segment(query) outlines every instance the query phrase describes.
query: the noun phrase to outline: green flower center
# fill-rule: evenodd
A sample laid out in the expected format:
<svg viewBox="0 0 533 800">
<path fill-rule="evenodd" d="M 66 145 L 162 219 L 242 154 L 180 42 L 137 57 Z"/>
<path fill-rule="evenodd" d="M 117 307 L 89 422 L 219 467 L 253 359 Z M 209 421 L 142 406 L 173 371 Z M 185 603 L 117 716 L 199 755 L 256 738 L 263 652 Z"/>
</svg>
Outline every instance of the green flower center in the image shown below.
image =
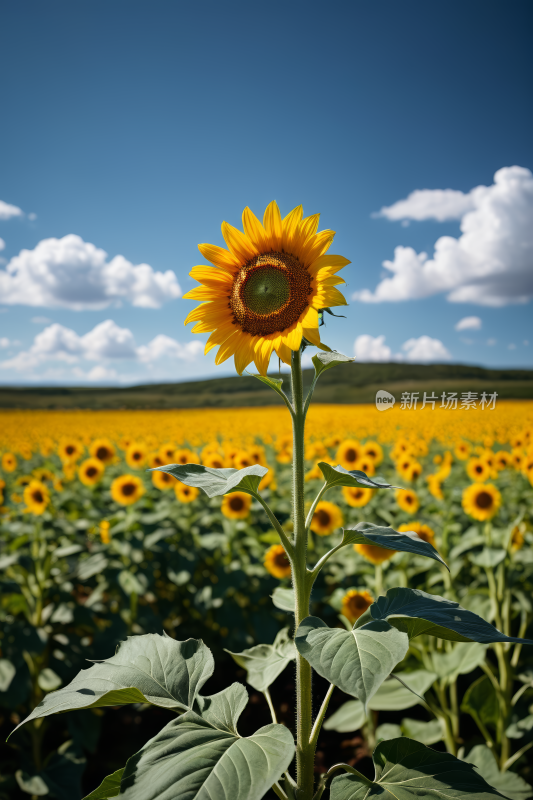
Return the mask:
<svg viewBox="0 0 533 800">
<path fill-rule="evenodd" d="M 243 289 L 242 296 L 249 310 L 256 314 L 265 315 L 278 311 L 290 298 L 290 285 L 287 275 L 276 267 L 267 267 L 254 271 L 248 279 Z"/>
</svg>

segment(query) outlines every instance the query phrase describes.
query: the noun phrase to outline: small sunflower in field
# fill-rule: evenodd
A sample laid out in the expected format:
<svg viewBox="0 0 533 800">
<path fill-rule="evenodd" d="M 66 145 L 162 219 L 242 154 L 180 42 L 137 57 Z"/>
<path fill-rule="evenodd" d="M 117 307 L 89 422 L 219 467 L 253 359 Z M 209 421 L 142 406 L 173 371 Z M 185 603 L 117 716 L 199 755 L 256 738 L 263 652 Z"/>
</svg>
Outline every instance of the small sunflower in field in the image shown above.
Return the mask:
<svg viewBox="0 0 533 800">
<path fill-rule="evenodd" d="M 341 466 L 348 470 L 356 469 L 356 463 L 359 461 L 363 454 L 363 449 L 359 442 L 354 440 L 346 440 L 337 448 L 336 457 Z"/>
<path fill-rule="evenodd" d="M 2 467 L 3 471 L 8 472 L 12 472 L 16 470 L 17 466 L 17 461 L 16 457 L 13 453 L 7 452 L 2 455 Z"/>
<path fill-rule="evenodd" d="M 341 613 L 353 624 L 363 615 L 374 602 L 374 599 L 368 591 L 364 590 L 360 591 L 355 589 L 351 589 L 347 591 L 342 600 Z"/>
<path fill-rule="evenodd" d="M 244 450 L 239 450 L 235 455 L 233 459 L 233 464 L 236 469 L 243 469 L 247 467 L 251 466 L 257 463 L 254 458 L 249 452 Z"/>
<path fill-rule="evenodd" d="M 313 532 L 321 536 L 327 536 L 343 525 L 344 521 L 341 509 L 336 504 L 326 501 L 320 501 L 315 508 L 310 527 Z"/>
<path fill-rule="evenodd" d="M 145 491 L 144 485 L 142 481 L 139 477 L 130 474 L 126 474 L 116 478 L 111 485 L 111 494 L 114 501 L 123 505 L 130 505 L 136 502 L 141 498 Z"/>
<path fill-rule="evenodd" d="M 176 448 L 174 444 L 170 443 L 166 443 L 161 445 L 158 452 L 160 456 L 163 460 L 163 464 L 173 463 L 173 459 Z"/>
<path fill-rule="evenodd" d="M 257 444 L 248 448 L 248 452 L 252 459 L 254 463 L 266 466 L 266 457 L 265 448 L 262 446 Z"/>
<path fill-rule="evenodd" d="M 252 502 L 252 498 L 249 494 L 241 492 L 234 492 L 224 496 L 221 508 L 223 515 L 229 519 L 245 519 L 249 515 Z"/>
<path fill-rule="evenodd" d="M 417 534 L 419 538 L 435 547 L 435 534 L 432 528 L 425 524 L 417 522 L 412 522 L 410 523 L 403 524 L 398 527 L 398 532 L 413 532 Z"/>
<path fill-rule="evenodd" d="M 53 483 L 55 477 L 54 473 L 50 470 L 45 468 L 38 468 L 34 470 L 32 474 L 34 478 L 44 483 Z"/>
<path fill-rule="evenodd" d="M 514 467 L 516 470 L 520 471 L 524 462 L 526 457 L 521 451 L 514 449 L 510 455 L 510 466 Z"/>
<path fill-rule="evenodd" d="M 466 514 L 479 521 L 485 521 L 494 517 L 498 510 L 501 504 L 501 495 L 498 489 L 492 484 L 473 483 L 463 491 L 462 500 L 462 507 Z"/>
<path fill-rule="evenodd" d="M 395 550 L 384 548 L 377 545 L 358 544 L 354 544 L 353 547 L 356 552 L 372 564 L 379 565 L 391 558 L 397 551 Z"/>
<path fill-rule="evenodd" d="M 146 460 L 149 468 L 152 469 L 163 466 L 165 466 L 168 462 L 160 456 L 159 452 L 155 452 L 148 455 Z"/>
<path fill-rule="evenodd" d="M 110 523 L 106 520 L 101 520 L 99 527 L 99 532 L 102 544 L 109 544 L 111 540 L 110 531 Z"/>
<path fill-rule="evenodd" d="M 362 445 L 363 456 L 371 459 L 376 467 L 380 465 L 383 459 L 383 449 L 377 442 L 373 441 L 367 441 Z"/>
<path fill-rule="evenodd" d="M 142 443 L 131 443 L 127 449 L 125 458 L 128 465 L 129 466 L 136 469 L 140 469 L 145 463 L 148 454 L 146 446 Z"/>
<path fill-rule="evenodd" d="M 32 477 L 31 475 L 22 475 L 17 477 L 15 481 L 15 486 L 19 487 L 23 487 L 27 486 L 34 480 L 38 480 L 37 476 Z"/>
<path fill-rule="evenodd" d="M 497 471 L 501 471 L 515 466 L 514 465 L 513 460 L 511 454 L 504 450 L 500 450 L 495 454 L 494 465 Z"/>
<path fill-rule="evenodd" d="M 97 484 L 104 475 L 105 469 L 103 462 L 96 458 L 89 458 L 82 462 L 78 471 L 79 480 L 86 486 L 92 486 Z"/>
<path fill-rule="evenodd" d="M 116 451 L 112 443 L 106 438 L 95 439 L 90 445 L 89 450 L 90 455 L 105 464 L 109 464 L 114 460 Z"/>
<path fill-rule="evenodd" d="M 373 497 L 374 493 L 372 489 L 364 487 L 343 487 L 342 492 L 346 503 L 352 507 L 363 507 L 367 505 Z"/>
<path fill-rule="evenodd" d="M 491 469 L 487 462 L 481 458 L 473 458 L 468 461 L 466 468 L 467 475 L 474 481 L 483 482 L 489 478 L 491 473 Z"/>
<path fill-rule="evenodd" d="M 264 561 L 264 566 L 269 573 L 278 579 L 290 577 L 291 573 L 291 568 L 290 561 L 284 548 L 281 544 L 277 544 L 270 547 L 265 554 Z"/>
<path fill-rule="evenodd" d="M 413 490 L 407 489 L 399 489 L 395 491 L 395 498 L 400 508 L 408 513 L 413 514 L 418 510 L 420 504 L 418 496 Z"/>
<path fill-rule="evenodd" d="M 49 437 L 45 437 L 40 443 L 40 452 L 42 456 L 46 457 L 52 454 L 55 450 L 55 444 L 53 440 Z"/>
<path fill-rule="evenodd" d="M 190 463 L 197 463 L 197 456 L 194 452 L 187 448 L 178 448 L 173 455 L 173 463 L 184 465 Z"/>
<path fill-rule="evenodd" d="M 370 457 L 364 455 L 354 464 L 356 465 L 352 468 L 363 472 L 368 476 L 371 477 L 376 473 L 375 465 L 373 461 Z"/>
<path fill-rule="evenodd" d="M 516 552 L 521 549 L 525 541 L 525 527 L 524 523 L 520 523 L 520 524 L 513 527 L 511 534 L 511 548 L 512 552 Z"/>
<path fill-rule="evenodd" d="M 210 452 L 205 455 L 202 460 L 204 466 L 209 468 L 218 469 L 225 468 L 227 465 L 224 457 L 217 452 Z"/>
<path fill-rule="evenodd" d="M 471 450 L 470 446 L 467 442 L 461 441 L 456 446 L 454 452 L 456 457 L 460 460 L 465 460 L 469 457 Z"/>
<path fill-rule="evenodd" d="M 47 487 L 41 482 L 33 479 L 25 488 L 23 494 L 23 498 L 26 505 L 26 510 L 30 513 L 37 515 L 43 514 L 50 501 L 49 493 Z"/>
<path fill-rule="evenodd" d="M 58 449 L 58 455 L 63 463 L 72 463 L 77 461 L 83 455 L 83 447 L 80 442 L 73 439 L 63 439 L 60 443 Z"/>
<path fill-rule="evenodd" d="M 180 503 L 187 504 L 193 502 L 197 498 L 201 491 L 196 487 L 186 485 L 181 482 L 176 480 L 174 486 L 174 490 L 176 498 Z"/>
<path fill-rule="evenodd" d="M 303 338 L 315 346 L 322 347 L 319 332 L 319 310 L 347 303 L 335 286 L 345 282 L 335 274 L 350 262 L 344 257 L 326 254 L 336 234 L 328 230 L 318 233 L 319 215 L 303 218 L 302 207 L 298 206 L 282 220 L 277 204 L 273 202 L 266 208 L 262 224 L 248 207 L 242 217 L 244 233 L 224 222 L 221 230 L 229 250 L 206 244 L 199 245 L 200 252 L 213 266 L 195 266 L 189 275 L 201 283 L 183 298 L 204 301 L 186 317 L 185 324 L 195 321 L 194 333 L 212 332 L 206 345 L 206 354 L 214 347 L 219 347 L 215 361 L 218 365 L 233 355 L 239 375 L 252 360 L 260 374 L 265 375 L 273 352 L 287 364 L 291 364 L 291 352 L 299 350 Z"/>
<path fill-rule="evenodd" d="M 151 473 L 153 485 L 157 488 L 164 491 L 173 488 L 176 482 L 176 478 L 170 474 L 165 472 L 159 471 L 155 471 Z"/>
</svg>

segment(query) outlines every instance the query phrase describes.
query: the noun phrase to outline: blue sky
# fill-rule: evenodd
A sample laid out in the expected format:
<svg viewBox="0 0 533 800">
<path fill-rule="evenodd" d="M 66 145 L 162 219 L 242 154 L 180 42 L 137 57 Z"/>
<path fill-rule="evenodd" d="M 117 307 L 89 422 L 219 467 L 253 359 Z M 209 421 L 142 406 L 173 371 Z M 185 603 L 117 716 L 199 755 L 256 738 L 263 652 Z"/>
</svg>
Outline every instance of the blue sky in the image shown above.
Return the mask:
<svg viewBox="0 0 533 800">
<path fill-rule="evenodd" d="M 176 297 L 196 285 L 188 276 L 190 267 L 204 262 L 197 249 L 198 241 L 224 245 L 219 227 L 223 219 L 238 227 L 246 204 L 259 216 L 273 198 L 284 214 L 302 202 L 306 214 L 321 212 L 321 227 L 338 231 L 332 250 L 352 260 L 344 271 L 347 319 L 329 319 L 323 339 L 336 349 L 363 359 L 445 360 L 486 365 L 533 367 L 530 299 L 533 295 L 533 182 L 530 31 L 532 12 L 529 1 L 357 2 L 184 2 L 174 0 L 7 0 L 3 5 L 0 200 L 0 384 L 119 383 L 182 379 L 233 373 L 232 361 L 215 368 L 212 354 L 205 359 L 182 320 L 195 303 Z M 137 287 L 136 265 L 149 265 Z"/>
</svg>

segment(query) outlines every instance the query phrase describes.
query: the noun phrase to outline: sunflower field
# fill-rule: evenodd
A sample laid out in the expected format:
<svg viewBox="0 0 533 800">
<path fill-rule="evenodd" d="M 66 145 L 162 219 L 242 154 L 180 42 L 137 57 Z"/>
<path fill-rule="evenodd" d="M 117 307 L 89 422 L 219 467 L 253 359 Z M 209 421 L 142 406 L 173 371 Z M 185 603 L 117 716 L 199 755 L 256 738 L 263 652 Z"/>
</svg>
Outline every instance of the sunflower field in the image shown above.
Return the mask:
<svg viewBox="0 0 533 800">
<path fill-rule="evenodd" d="M 147 470 L 171 464 L 200 464 L 213 469 L 244 468 L 258 463 L 269 468 L 259 487 L 285 530 L 291 530 L 292 434 L 287 413 L 280 407 L 213 411 L 4 411 L 0 431 L 0 719 L 4 741 L 47 693 L 67 685 L 90 662 L 108 658 L 129 634 L 165 633 L 174 639 L 203 639 L 216 654 L 224 675 L 209 683 L 214 692 L 235 680 L 248 680 L 252 696 L 240 727 L 270 722 L 270 704 L 283 725 L 293 728 L 294 670 L 285 646 L 292 615 L 291 567 L 282 543 L 262 507 L 249 493 L 237 492 L 213 498 L 163 472 Z M 334 628 L 350 628 L 388 588 L 407 587 L 436 595 L 479 615 L 508 636 L 533 639 L 533 403 L 503 400 L 493 409 L 391 409 L 381 414 L 373 406 L 312 406 L 307 419 L 305 481 L 307 510 L 322 485 L 328 464 L 360 471 L 398 487 L 386 492 L 360 487 L 335 488 L 313 508 L 308 556 L 317 562 L 339 539 L 340 528 L 364 522 L 414 533 L 434 546 L 450 571 L 440 561 L 364 543 L 346 547 L 328 559 L 312 592 L 312 612 Z M 477 765 L 490 784 L 514 800 L 526 800 L 533 792 L 533 649 L 519 644 L 448 641 L 435 634 L 416 636 L 396 673 L 398 681 L 385 681 L 367 706 L 339 691 L 333 698 L 317 746 L 316 771 L 340 758 L 365 773 L 376 742 L 404 735 Z M 105 776 L 117 769 L 173 713 L 139 702 L 111 709 L 95 708 L 34 720 L 13 734 L 0 752 L 0 799 L 47 796 L 61 800 L 75 800 L 94 790 Z M 269 646 L 280 657 L 266 684 L 253 679 L 250 649 Z"/>
</svg>

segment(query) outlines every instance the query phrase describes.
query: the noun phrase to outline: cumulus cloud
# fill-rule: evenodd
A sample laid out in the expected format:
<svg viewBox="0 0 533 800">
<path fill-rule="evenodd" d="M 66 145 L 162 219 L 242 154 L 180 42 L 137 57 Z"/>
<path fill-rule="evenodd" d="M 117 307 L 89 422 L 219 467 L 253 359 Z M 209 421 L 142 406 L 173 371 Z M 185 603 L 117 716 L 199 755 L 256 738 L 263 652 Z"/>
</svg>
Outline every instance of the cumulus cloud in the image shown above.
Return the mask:
<svg viewBox="0 0 533 800">
<path fill-rule="evenodd" d="M 157 336 L 147 345 L 137 346 L 132 332 L 126 328 L 121 328 L 112 320 L 106 320 L 81 337 L 73 330 L 56 323 L 52 324 L 36 335 L 30 348 L 0 363 L 0 368 L 11 369 L 21 372 L 30 372 L 45 362 L 53 360 L 75 364 L 82 360 L 107 362 L 121 360 L 135 361 L 150 365 L 163 357 L 193 361 L 203 348 L 203 344 L 197 340 L 182 344 L 169 337 L 161 335 Z M 104 375 L 102 364 L 88 372 L 88 380 L 102 380 Z M 81 369 L 76 368 L 76 374 L 86 376 Z M 112 375 L 108 368 L 106 380 Z"/>
<path fill-rule="evenodd" d="M 475 316 L 469 316 L 461 319 L 455 326 L 455 330 L 458 331 L 465 330 L 469 329 L 478 330 L 482 328 L 482 321 L 479 317 Z"/>
<path fill-rule="evenodd" d="M 406 199 L 398 201 L 389 207 L 385 207 L 371 216 L 378 217 L 384 217 L 391 221 L 408 220 L 414 220 L 419 221 L 433 219 L 440 221 L 455 219 L 461 219 L 466 213 L 474 208 L 474 195 L 478 189 L 473 189 L 468 195 L 458 190 L 446 189 L 425 189 L 413 191 Z"/>
<path fill-rule="evenodd" d="M 447 360 L 451 359 L 451 354 L 440 340 L 432 338 L 426 335 L 415 338 L 411 338 L 402 345 L 402 349 L 406 354 L 406 360 L 413 362 L 431 362 Z"/>
<path fill-rule="evenodd" d="M 19 217 L 23 216 L 23 211 L 16 206 L 12 205 L 0 200 L 0 220 L 8 220 L 13 217 Z"/>
<path fill-rule="evenodd" d="M 137 307 L 158 308 L 166 301 L 182 296 L 175 273 L 171 271 L 157 272 L 147 264 L 134 265 L 120 254 L 108 261 L 106 252 L 72 233 L 60 239 L 52 238 L 43 240 L 32 250 L 23 250 L 8 263 L 5 270 L 0 270 L 0 294 L 3 303 L 50 307 L 61 307 L 73 310 L 99 309 L 126 301 Z"/>
<path fill-rule="evenodd" d="M 393 260 L 384 261 L 383 265 L 393 276 L 382 279 L 374 292 L 364 289 L 354 293 L 353 299 L 363 302 L 390 302 L 422 298 L 445 292 L 450 302 L 466 302 L 486 306 L 499 307 L 514 303 L 527 303 L 533 296 L 533 228 L 531 221 L 533 214 L 533 176 L 530 170 L 517 166 L 501 168 L 495 173 L 493 185 L 487 187 L 481 186 L 469 193 L 473 208 L 465 213 L 461 221 L 461 234 L 458 238 L 443 236 L 436 241 L 434 254 L 431 260 L 425 252 L 418 253 L 411 247 L 400 246 L 395 249 Z"/>
<path fill-rule="evenodd" d="M 392 360 L 392 351 L 390 347 L 384 344 L 386 336 L 382 335 L 376 337 L 366 334 L 357 337 L 354 344 L 354 353 L 357 359 L 364 362 L 388 362 Z"/>
</svg>

